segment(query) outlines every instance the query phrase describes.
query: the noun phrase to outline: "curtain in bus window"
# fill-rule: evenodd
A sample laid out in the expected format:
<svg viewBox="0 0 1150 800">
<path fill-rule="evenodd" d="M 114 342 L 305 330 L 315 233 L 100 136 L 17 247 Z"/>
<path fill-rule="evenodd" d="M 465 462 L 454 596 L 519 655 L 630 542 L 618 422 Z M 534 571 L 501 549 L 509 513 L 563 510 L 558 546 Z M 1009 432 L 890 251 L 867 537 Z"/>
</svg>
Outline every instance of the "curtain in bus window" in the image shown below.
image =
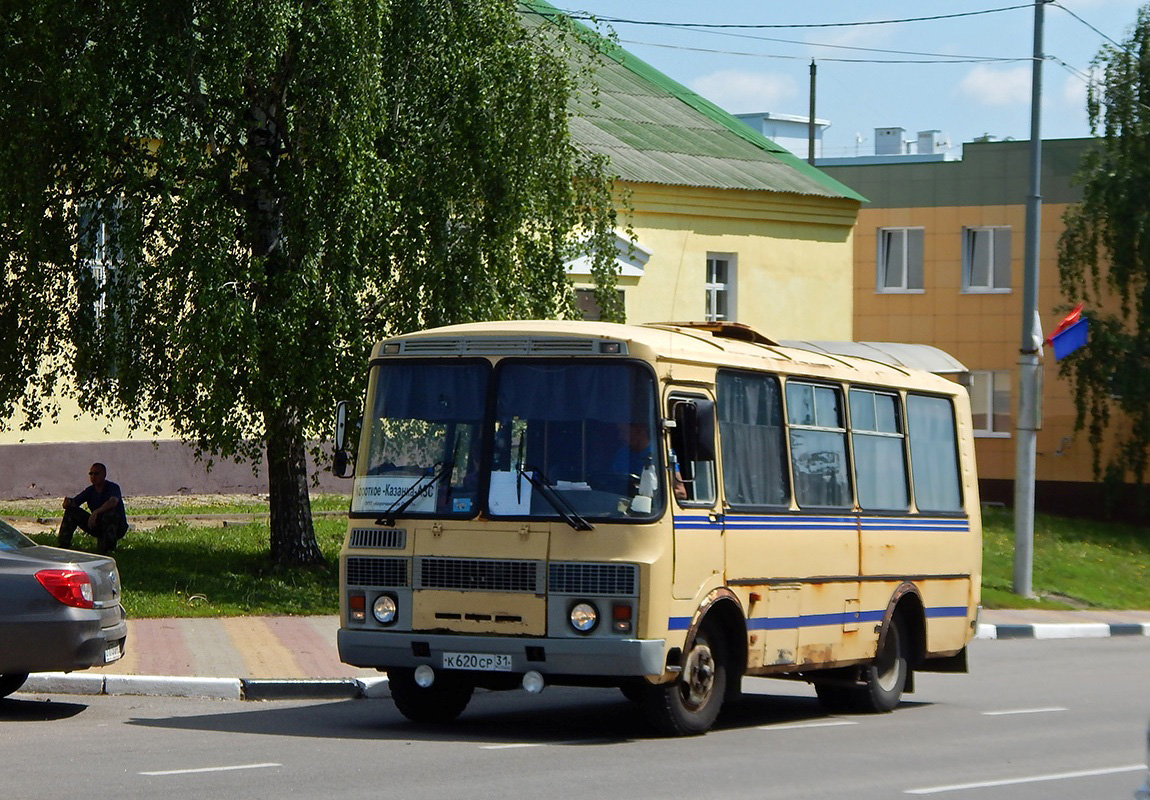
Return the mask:
<svg viewBox="0 0 1150 800">
<path fill-rule="evenodd" d="M 654 399 L 651 375 L 636 365 L 620 363 L 561 364 L 504 362 L 500 371 L 497 418 L 511 415 L 526 419 L 554 421 L 591 420 L 614 423 L 651 421 Z"/>
<path fill-rule="evenodd" d="M 486 364 L 445 365 L 395 363 L 380 367 L 376 401 L 376 418 L 413 419 L 442 422 L 453 421 L 477 422 L 482 419 L 485 405 L 488 368 Z"/>
<path fill-rule="evenodd" d="M 721 372 L 717 382 L 717 400 L 725 497 L 732 508 L 788 505 L 790 496 L 783 439 L 782 414 L 779 385 L 775 377 Z"/>
<path fill-rule="evenodd" d="M 909 395 L 907 399 L 908 428 L 916 505 L 922 511 L 960 511 L 962 507 L 953 411 L 950 401 L 944 398 Z"/>
</svg>

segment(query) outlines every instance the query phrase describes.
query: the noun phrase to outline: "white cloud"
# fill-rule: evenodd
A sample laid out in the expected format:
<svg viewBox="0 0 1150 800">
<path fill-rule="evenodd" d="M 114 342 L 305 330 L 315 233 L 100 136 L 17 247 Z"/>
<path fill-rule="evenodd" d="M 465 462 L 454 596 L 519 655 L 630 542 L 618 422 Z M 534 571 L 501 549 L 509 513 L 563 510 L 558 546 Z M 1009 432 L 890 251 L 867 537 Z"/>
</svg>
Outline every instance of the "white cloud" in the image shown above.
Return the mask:
<svg viewBox="0 0 1150 800">
<path fill-rule="evenodd" d="M 978 65 L 969 72 L 960 83 L 958 89 L 959 93 L 976 104 L 994 107 L 1014 106 L 1019 104 L 1028 105 L 1031 97 L 1031 70 L 1028 66 L 999 69 Z"/>
<path fill-rule="evenodd" d="M 795 81 L 789 76 L 731 70 L 719 70 L 691 81 L 690 88 L 731 113 L 746 113 L 764 111 L 786 112 L 782 105 L 798 95 Z"/>
<path fill-rule="evenodd" d="M 1076 76 L 1072 75 L 1066 78 L 1064 84 L 1062 94 L 1062 101 L 1066 106 L 1084 111 L 1086 104 L 1087 86 L 1085 82 Z"/>
</svg>

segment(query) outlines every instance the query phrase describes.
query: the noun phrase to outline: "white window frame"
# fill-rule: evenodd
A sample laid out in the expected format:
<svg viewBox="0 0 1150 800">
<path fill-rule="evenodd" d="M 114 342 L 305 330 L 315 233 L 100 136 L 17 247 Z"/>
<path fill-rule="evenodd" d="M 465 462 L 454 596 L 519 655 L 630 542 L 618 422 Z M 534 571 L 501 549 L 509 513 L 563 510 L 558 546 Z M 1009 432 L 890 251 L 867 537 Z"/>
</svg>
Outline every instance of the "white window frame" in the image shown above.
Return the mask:
<svg viewBox="0 0 1150 800">
<path fill-rule="evenodd" d="M 90 204 L 81 209 L 80 222 L 81 229 L 80 233 L 81 261 L 91 273 L 94 280 L 96 296 L 92 303 L 93 312 L 97 319 L 102 318 L 107 302 L 107 293 L 112 290 L 117 265 L 112 248 L 109 231 L 119 224 L 117 218 L 121 211 L 121 204 L 118 200 L 113 206 L 110 214 L 105 211 L 106 207 L 100 204 Z"/>
<path fill-rule="evenodd" d="M 735 291 L 737 268 L 735 253 L 708 253 L 706 262 L 704 319 L 709 322 L 736 321 L 736 295 Z M 725 281 L 718 281 L 715 272 L 715 268 L 719 262 L 726 264 Z M 720 297 L 725 300 L 726 315 L 719 315 L 718 309 Z"/>
<path fill-rule="evenodd" d="M 1011 226 L 967 226 L 962 229 L 962 292 L 967 293 L 1010 293 L 1012 280 L 1011 247 Z M 975 254 L 980 248 L 976 245 L 980 239 L 984 241 L 987 261 L 985 267 L 986 281 L 974 282 Z M 996 267 L 1000 257 L 1005 258 L 1005 285 L 1000 285 Z M 1001 249 L 1005 249 L 1005 255 L 1000 254 Z"/>
<path fill-rule="evenodd" d="M 925 229 L 921 227 L 883 227 L 876 230 L 876 293 L 924 293 L 925 249 Z M 902 278 L 897 285 L 888 285 L 886 271 L 892 253 L 897 255 Z M 912 238 L 918 238 L 917 256 L 919 260 L 915 276 L 917 285 L 912 285 L 911 274 L 911 246 Z"/>
<path fill-rule="evenodd" d="M 973 433 L 976 438 L 1009 438 L 1013 429 L 1012 396 L 1012 373 L 1008 370 L 971 370 L 960 377 L 960 383 L 966 387 L 971 398 Z M 980 427 L 973 420 L 974 411 L 980 407 L 985 409 L 986 423 Z M 1005 430 L 995 426 L 996 416 L 1004 416 L 1007 421 Z M 999 400 L 998 411 L 996 415 L 996 400 Z"/>
</svg>

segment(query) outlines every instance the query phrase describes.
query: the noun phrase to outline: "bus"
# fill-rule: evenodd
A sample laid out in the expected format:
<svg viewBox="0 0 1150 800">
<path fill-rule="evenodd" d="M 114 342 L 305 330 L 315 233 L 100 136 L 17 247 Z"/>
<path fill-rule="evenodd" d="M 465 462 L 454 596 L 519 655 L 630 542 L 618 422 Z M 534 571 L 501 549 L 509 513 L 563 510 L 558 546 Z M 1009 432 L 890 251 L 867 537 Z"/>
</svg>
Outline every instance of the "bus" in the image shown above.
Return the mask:
<svg viewBox="0 0 1150 800">
<path fill-rule="evenodd" d="M 970 409 L 965 387 L 932 372 L 817 347 L 783 346 L 737 323 L 618 324 L 580 321 L 515 321 L 449 326 L 385 339 L 373 349 L 358 437 L 348 436 L 347 403 L 338 406 L 335 472 L 354 479 L 347 534 L 340 553 L 340 658 L 349 665 L 385 671 L 397 709 L 411 721 L 448 722 L 463 712 L 475 688 L 541 690 L 548 685 L 618 687 L 663 735 L 702 734 L 711 727 L 724 704 L 737 701 L 745 675 L 806 680 L 828 709 L 885 712 L 895 708 L 921 671 L 965 672 L 967 646 L 975 634 L 981 578 L 981 532 Z"/>
</svg>

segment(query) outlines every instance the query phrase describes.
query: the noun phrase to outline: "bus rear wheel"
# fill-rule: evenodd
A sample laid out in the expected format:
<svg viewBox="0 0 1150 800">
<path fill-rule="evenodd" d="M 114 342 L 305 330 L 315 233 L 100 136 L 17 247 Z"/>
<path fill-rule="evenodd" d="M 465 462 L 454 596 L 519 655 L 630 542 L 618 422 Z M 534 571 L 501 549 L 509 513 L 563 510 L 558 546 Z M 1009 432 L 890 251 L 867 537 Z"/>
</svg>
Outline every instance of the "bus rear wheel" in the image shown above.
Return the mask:
<svg viewBox="0 0 1150 800">
<path fill-rule="evenodd" d="M 390 669 L 388 673 L 390 692 L 397 708 L 408 720 L 421 723 L 443 723 L 452 721 L 462 713 L 470 701 L 474 688 L 471 683 L 451 674 L 439 673 L 430 687 L 421 687 L 415 682 L 413 669 Z"/>
<path fill-rule="evenodd" d="M 725 641 L 721 631 L 716 626 L 705 626 L 698 632 L 692 645 L 684 657 L 682 669 L 676 680 L 670 683 L 648 687 L 644 705 L 649 720 L 663 735 L 678 736 L 703 734 L 713 725 L 721 709 L 727 689 L 728 669 Z"/>
<path fill-rule="evenodd" d="M 855 701 L 860 710 L 879 713 L 889 712 L 898 706 L 907 683 L 910 669 L 906 650 L 908 639 L 898 617 L 891 620 L 874 661 L 863 669 L 863 685 L 856 690 Z"/>
</svg>

